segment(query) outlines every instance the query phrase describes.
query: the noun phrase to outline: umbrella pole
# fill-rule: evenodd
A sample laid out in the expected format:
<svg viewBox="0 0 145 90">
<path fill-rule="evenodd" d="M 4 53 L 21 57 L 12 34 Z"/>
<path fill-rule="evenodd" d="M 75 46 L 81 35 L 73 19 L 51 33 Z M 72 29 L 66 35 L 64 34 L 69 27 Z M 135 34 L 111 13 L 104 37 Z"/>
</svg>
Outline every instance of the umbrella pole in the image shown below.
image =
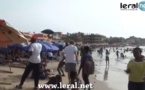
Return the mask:
<svg viewBox="0 0 145 90">
<path fill-rule="evenodd" d="M 10 71 L 11 71 L 11 64 L 10 66 L 11 61 L 8 61 L 8 63 Z M 8 51 L 7 52 L 8 54 Z"/>
<path fill-rule="evenodd" d="M 9 68 L 11 72 L 11 66 L 9 61 Z"/>
</svg>

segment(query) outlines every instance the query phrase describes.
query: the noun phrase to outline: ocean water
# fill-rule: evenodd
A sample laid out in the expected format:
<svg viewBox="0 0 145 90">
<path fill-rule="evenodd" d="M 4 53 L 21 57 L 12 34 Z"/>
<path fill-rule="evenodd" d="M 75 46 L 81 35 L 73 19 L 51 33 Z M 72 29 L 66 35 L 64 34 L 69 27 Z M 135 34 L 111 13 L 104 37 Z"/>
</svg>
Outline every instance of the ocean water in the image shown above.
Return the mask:
<svg viewBox="0 0 145 90">
<path fill-rule="evenodd" d="M 110 62 L 109 67 L 106 67 L 105 55 L 105 51 L 103 54 L 103 57 L 100 56 L 97 52 L 97 50 L 95 50 L 92 54 L 93 57 L 95 62 L 96 68 L 95 73 L 96 75 L 94 76 L 97 76 L 96 79 L 102 81 L 108 85 L 108 87 L 112 88 L 114 90 L 127 90 L 128 80 L 128 75 L 123 71 L 126 70 L 128 62 L 132 59 L 134 58 L 132 52 L 130 51 L 125 53 L 125 57 L 126 56 L 123 60 L 123 58 L 118 58 L 117 60 L 116 52 L 112 52 L 114 51 L 112 49 L 109 56 L 110 60 Z M 144 50 L 142 54 L 145 55 L 145 54 Z M 140 47 L 144 49 L 145 47 Z"/>
</svg>

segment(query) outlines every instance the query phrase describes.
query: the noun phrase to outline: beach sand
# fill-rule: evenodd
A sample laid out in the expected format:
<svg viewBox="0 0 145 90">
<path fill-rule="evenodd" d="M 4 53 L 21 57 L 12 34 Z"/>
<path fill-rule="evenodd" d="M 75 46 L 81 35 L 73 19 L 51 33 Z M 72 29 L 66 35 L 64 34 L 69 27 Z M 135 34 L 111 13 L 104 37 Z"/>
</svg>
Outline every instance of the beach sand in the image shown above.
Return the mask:
<svg viewBox="0 0 145 90">
<path fill-rule="evenodd" d="M 9 85 L 4 85 L 0 84 L 0 88 L 1 86 L 0 90 L 18 90 L 14 88 L 16 87 L 15 86 L 19 84 L 21 77 L 24 71 L 24 69 L 18 68 L 12 68 L 12 72 L 13 72 L 12 74 L 8 73 L 0 73 L 0 82 L 9 82 L 13 84 Z M 107 83 L 105 83 L 102 81 L 97 80 L 95 76 L 97 75 L 91 75 L 90 77 L 90 81 L 94 86 L 95 87 L 91 90 L 113 90 L 107 86 Z M 28 78 L 25 82 L 23 86 L 23 89 L 21 90 L 32 90 L 33 88 L 34 82 L 33 80 Z M 51 63 L 52 62 L 48 63 L 48 67 L 46 68 L 53 69 L 55 73 L 56 75 L 57 73 L 56 69 L 57 69 L 58 62 L 53 62 Z M 0 66 L 0 70 L 5 70 L 10 71 L 9 67 L 7 66 Z M 67 74 L 65 73 L 66 76 L 62 78 L 64 79 L 62 79 L 63 81 L 63 83 L 68 83 L 67 76 Z M 40 80 L 39 84 L 43 84 L 47 82 L 47 80 Z M 81 78 L 81 73 L 79 77 Z"/>
</svg>

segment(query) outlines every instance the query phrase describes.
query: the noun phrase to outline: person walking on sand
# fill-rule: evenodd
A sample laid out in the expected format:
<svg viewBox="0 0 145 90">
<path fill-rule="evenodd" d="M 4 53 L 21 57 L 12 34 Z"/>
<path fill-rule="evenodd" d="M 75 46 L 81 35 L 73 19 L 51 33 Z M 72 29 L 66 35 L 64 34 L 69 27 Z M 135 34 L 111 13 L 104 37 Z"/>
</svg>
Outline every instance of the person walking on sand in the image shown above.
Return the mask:
<svg viewBox="0 0 145 90">
<path fill-rule="evenodd" d="M 64 76 L 65 76 L 64 72 L 63 72 L 62 68 L 65 64 L 65 57 L 64 57 L 62 52 L 63 48 L 63 46 L 60 46 L 59 49 L 60 49 L 59 54 L 59 58 L 60 62 L 59 62 L 57 70 L 58 70 L 59 75 Z M 62 71 L 62 75 L 61 73 Z"/>
<path fill-rule="evenodd" d="M 78 76 L 80 74 L 81 68 L 82 70 L 82 77 L 84 81 L 85 85 L 90 84 L 89 79 L 89 75 L 94 73 L 94 66 L 95 68 L 94 63 L 92 57 L 91 53 L 90 55 L 90 50 L 89 46 L 85 46 L 84 49 L 84 53 L 82 57 L 81 58 L 81 62 L 78 72 Z M 91 90 L 89 86 L 88 90 Z M 84 90 L 86 90 L 85 88 Z"/>
<path fill-rule="evenodd" d="M 76 65 L 78 62 L 78 57 L 77 53 L 78 49 L 77 48 L 74 44 L 74 41 L 70 41 L 70 44 L 64 48 L 63 53 L 64 58 L 65 56 L 65 70 L 68 74 L 68 79 L 70 84 L 70 76 L 69 78 L 70 75 L 71 70 L 72 71 L 76 71 Z"/>
<path fill-rule="evenodd" d="M 144 78 L 145 74 L 145 63 L 143 59 L 141 54 L 142 52 L 140 48 L 134 48 L 133 50 L 133 54 L 135 58 L 134 60 L 130 60 L 127 66 L 127 70 L 124 71 L 128 74 L 129 74 L 129 75 L 128 90 L 145 90 Z"/>
<path fill-rule="evenodd" d="M 31 71 L 33 70 L 34 74 L 34 90 L 38 90 L 39 76 L 39 68 L 41 64 L 41 59 L 40 54 L 42 49 L 42 45 L 41 44 L 36 42 L 37 38 L 33 37 L 32 37 L 30 41 L 32 43 L 29 50 L 29 54 L 30 58 L 29 56 L 29 62 L 25 69 L 25 70 L 22 76 L 21 81 L 19 85 L 16 85 L 17 90 L 18 89 L 22 89 L 22 87 L 24 83 L 24 82 L 28 76 Z"/>
<path fill-rule="evenodd" d="M 110 54 L 108 50 L 106 48 L 106 59 L 105 57 L 106 62 L 106 66 L 109 65 L 109 54 Z"/>
</svg>

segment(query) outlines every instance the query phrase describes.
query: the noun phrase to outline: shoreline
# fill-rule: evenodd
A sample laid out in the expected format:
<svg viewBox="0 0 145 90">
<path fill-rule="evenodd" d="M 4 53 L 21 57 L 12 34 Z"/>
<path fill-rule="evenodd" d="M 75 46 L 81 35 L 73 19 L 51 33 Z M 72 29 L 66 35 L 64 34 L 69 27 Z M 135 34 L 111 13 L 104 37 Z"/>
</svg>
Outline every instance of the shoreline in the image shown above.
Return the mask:
<svg viewBox="0 0 145 90">
<path fill-rule="evenodd" d="M 18 90 L 14 88 L 16 87 L 15 86 L 18 84 L 19 84 L 21 77 L 24 71 L 24 69 L 18 68 L 12 68 L 12 70 L 13 74 L 5 73 L 0 73 L 0 81 L 3 81 L 12 83 L 12 85 L 1 85 L 0 83 L 0 90 Z M 91 90 L 97 90 L 95 89 L 102 90 L 114 90 L 110 88 L 109 88 L 106 83 L 103 82 L 96 79 L 95 76 L 96 75 L 91 75 L 89 79 L 90 79 L 90 84 L 91 82 L 94 86 L 95 87 Z M 24 82 L 23 89 L 21 90 L 32 90 L 34 83 L 33 79 L 28 79 L 30 78 L 26 79 L 25 84 Z M 51 63 L 52 62 L 48 63 L 48 67 L 47 68 L 53 69 L 55 72 L 55 74 L 57 74 L 57 70 L 56 72 L 58 63 L 59 62 L 53 62 Z M 67 76 L 66 72 L 65 74 L 65 77 L 62 77 L 63 83 L 66 84 L 68 83 Z M 8 66 L 0 66 L 1 69 L 0 70 L 7 70 L 8 72 L 9 68 Z M 45 79 L 47 80 L 40 80 L 39 84 L 43 84 L 47 82 L 49 80 Z M 83 83 L 83 81 L 81 75 L 81 72 L 79 76 Z M 78 64 L 77 67 L 79 66 Z M 5 88 L 2 88 L 3 87 Z"/>
</svg>

